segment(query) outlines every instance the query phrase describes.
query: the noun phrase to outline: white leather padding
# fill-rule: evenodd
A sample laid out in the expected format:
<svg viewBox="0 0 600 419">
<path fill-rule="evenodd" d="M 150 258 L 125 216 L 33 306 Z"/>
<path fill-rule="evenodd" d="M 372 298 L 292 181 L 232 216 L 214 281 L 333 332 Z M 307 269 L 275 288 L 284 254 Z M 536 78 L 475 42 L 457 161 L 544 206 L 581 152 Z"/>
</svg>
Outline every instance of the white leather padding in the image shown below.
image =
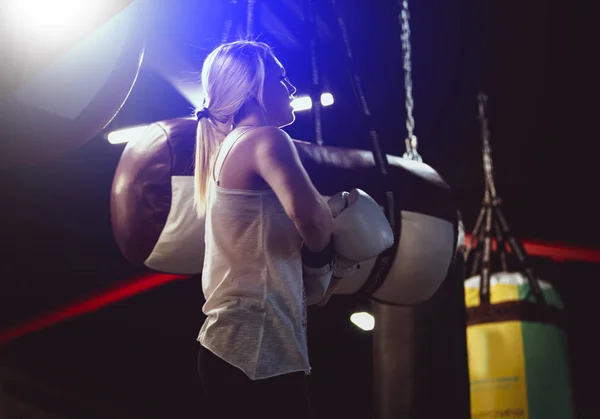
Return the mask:
<svg viewBox="0 0 600 419">
<path fill-rule="evenodd" d="M 146 266 L 156 271 L 187 275 L 201 272 L 204 260 L 204 230 L 205 224 L 203 219 L 199 220 L 193 206 L 194 182 L 194 176 L 172 176 L 172 189 L 171 208 L 164 227 L 158 241 L 150 255 L 145 262 Z"/>
</svg>

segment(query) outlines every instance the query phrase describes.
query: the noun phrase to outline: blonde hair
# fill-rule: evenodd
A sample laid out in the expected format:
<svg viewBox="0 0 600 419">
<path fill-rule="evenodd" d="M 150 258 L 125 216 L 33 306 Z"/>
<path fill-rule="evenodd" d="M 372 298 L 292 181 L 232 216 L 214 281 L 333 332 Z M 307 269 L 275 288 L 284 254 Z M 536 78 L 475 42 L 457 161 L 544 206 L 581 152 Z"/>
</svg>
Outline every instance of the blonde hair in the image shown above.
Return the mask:
<svg viewBox="0 0 600 419">
<path fill-rule="evenodd" d="M 274 57 L 270 47 L 264 43 L 252 41 L 236 41 L 219 46 L 208 55 L 203 64 L 201 79 L 205 97 L 205 108 L 207 112 L 207 117 L 199 118 L 196 137 L 195 180 L 194 203 L 199 217 L 204 216 L 206 209 L 206 196 L 214 162 L 214 156 L 223 140 L 231 131 L 236 123 L 235 119 L 242 106 L 249 100 L 254 98 L 264 110 L 263 97 L 263 88 L 268 57 Z"/>
</svg>

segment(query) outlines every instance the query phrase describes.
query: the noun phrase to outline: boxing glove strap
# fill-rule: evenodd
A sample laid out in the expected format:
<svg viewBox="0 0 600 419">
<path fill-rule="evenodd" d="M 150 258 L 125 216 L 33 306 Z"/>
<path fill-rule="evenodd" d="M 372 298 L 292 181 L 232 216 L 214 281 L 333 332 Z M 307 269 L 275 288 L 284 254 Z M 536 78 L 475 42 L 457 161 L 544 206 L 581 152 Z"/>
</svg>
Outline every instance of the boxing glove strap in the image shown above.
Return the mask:
<svg viewBox="0 0 600 419">
<path fill-rule="evenodd" d="M 383 201 L 384 212 L 392 229 L 394 236 L 394 242 L 391 247 L 377 256 L 375 263 L 369 275 L 364 283 L 357 292 L 357 294 L 367 296 L 375 301 L 379 300 L 372 296 L 381 286 L 389 274 L 394 260 L 398 250 L 400 235 L 400 230 L 397 225 L 398 219 L 402 217 L 400 207 L 396 204 L 397 195 L 393 193 L 393 189 L 390 183 L 390 177 L 386 175 L 377 180 L 385 187 L 386 191 L 385 199 Z"/>
<path fill-rule="evenodd" d="M 301 249 L 302 261 L 303 265 L 309 268 L 315 269 L 319 269 L 331 265 L 335 257 L 336 253 L 333 244 L 333 240 L 330 240 L 329 242 L 323 250 L 316 252 L 311 251 L 307 246 L 303 244 Z"/>
</svg>

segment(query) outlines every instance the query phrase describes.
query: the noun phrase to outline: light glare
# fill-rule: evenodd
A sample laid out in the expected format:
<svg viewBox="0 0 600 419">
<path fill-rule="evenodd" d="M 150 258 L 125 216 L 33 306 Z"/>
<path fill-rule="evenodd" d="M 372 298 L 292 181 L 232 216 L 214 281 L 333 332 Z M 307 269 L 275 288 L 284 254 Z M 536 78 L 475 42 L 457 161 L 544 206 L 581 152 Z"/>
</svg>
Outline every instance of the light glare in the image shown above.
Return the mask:
<svg viewBox="0 0 600 419">
<path fill-rule="evenodd" d="M 10 0 L 6 9 L 16 32 L 14 36 L 27 38 L 31 42 L 43 42 L 47 44 L 53 42 L 64 42 L 67 38 L 72 39 L 86 30 L 97 21 L 97 17 L 102 11 L 101 7 L 107 7 L 100 2 L 91 2 L 79 0 Z"/>
<path fill-rule="evenodd" d="M 292 102 L 292 106 L 295 112 L 309 110 L 312 108 L 312 101 L 310 96 L 300 96 L 295 98 Z M 321 96 L 321 102 L 322 106 L 330 106 L 334 103 L 334 99 L 332 93 L 323 93 Z"/>
<path fill-rule="evenodd" d="M 369 313 L 365 312 L 358 312 L 352 314 L 350 318 L 351 322 L 361 329 L 366 331 L 370 331 L 374 329 L 375 324 L 375 320 L 373 316 Z"/>
<path fill-rule="evenodd" d="M 329 106 L 333 104 L 334 103 L 334 99 L 332 94 L 330 93 L 323 93 L 321 96 L 321 104 L 324 106 Z"/>
<path fill-rule="evenodd" d="M 312 108 L 312 101 L 310 97 L 308 96 L 301 96 L 303 97 L 298 97 L 294 98 L 292 102 L 292 106 L 294 109 L 294 111 L 303 111 L 308 110 Z"/>
<path fill-rule="evenodd" d="M 149 125 L 142 125 L 144 126 L 139 126 L 127 128 L 111 132 L 107 136 L 109 143 L 114 144 L 120 144 L 129 142 L 137 139 L 145 132 Z"/>
</svg>

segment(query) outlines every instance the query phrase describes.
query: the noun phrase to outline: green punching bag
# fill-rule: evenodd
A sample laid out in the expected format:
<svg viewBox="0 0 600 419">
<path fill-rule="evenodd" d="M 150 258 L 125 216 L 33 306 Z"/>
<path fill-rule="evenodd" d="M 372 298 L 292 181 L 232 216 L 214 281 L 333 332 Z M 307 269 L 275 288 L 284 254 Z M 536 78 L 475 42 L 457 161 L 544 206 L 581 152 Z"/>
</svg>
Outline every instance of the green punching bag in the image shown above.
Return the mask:
<svg viewBox="0 0 600 419">
<path fill-rule="evenodd" d="M 465 301 L 468 313 L 467 334 L 472 418 L 493 418 L 498 417 L 532 419 L 570 419 L 574 417 L 566 334 L 563 328 L 563 304 L 558 294 L 550 284 L 544 281 L 538 281 L 544 295 L 545 305 L 536 304 L 527 278 L 519 272 L 498 272 L 490 276 L 490 304 L 480 304 L 480 276 L 468 278 L 465 283 Z"/>
<path fill-rule="evenodd" d="M 486 112 L 487 96 L 483 93 L 478 96 L 482 133 L 485 188 L 483 204 L 472 233 L 472 240 L 466 252 L 471 275 L 465 282 L 465 304 L 467 308 L 467 345 L 470 383 L 471 418 L 570 419 L 574 417 L 566 335 L 564 328 L 563 304 L 558 294 L 550 284 L 537 278 L 529 262 L 524 248 L 518 237 L 513 234 L 503 214 L 493 178 L 491 145 Z"/>
</svg>

